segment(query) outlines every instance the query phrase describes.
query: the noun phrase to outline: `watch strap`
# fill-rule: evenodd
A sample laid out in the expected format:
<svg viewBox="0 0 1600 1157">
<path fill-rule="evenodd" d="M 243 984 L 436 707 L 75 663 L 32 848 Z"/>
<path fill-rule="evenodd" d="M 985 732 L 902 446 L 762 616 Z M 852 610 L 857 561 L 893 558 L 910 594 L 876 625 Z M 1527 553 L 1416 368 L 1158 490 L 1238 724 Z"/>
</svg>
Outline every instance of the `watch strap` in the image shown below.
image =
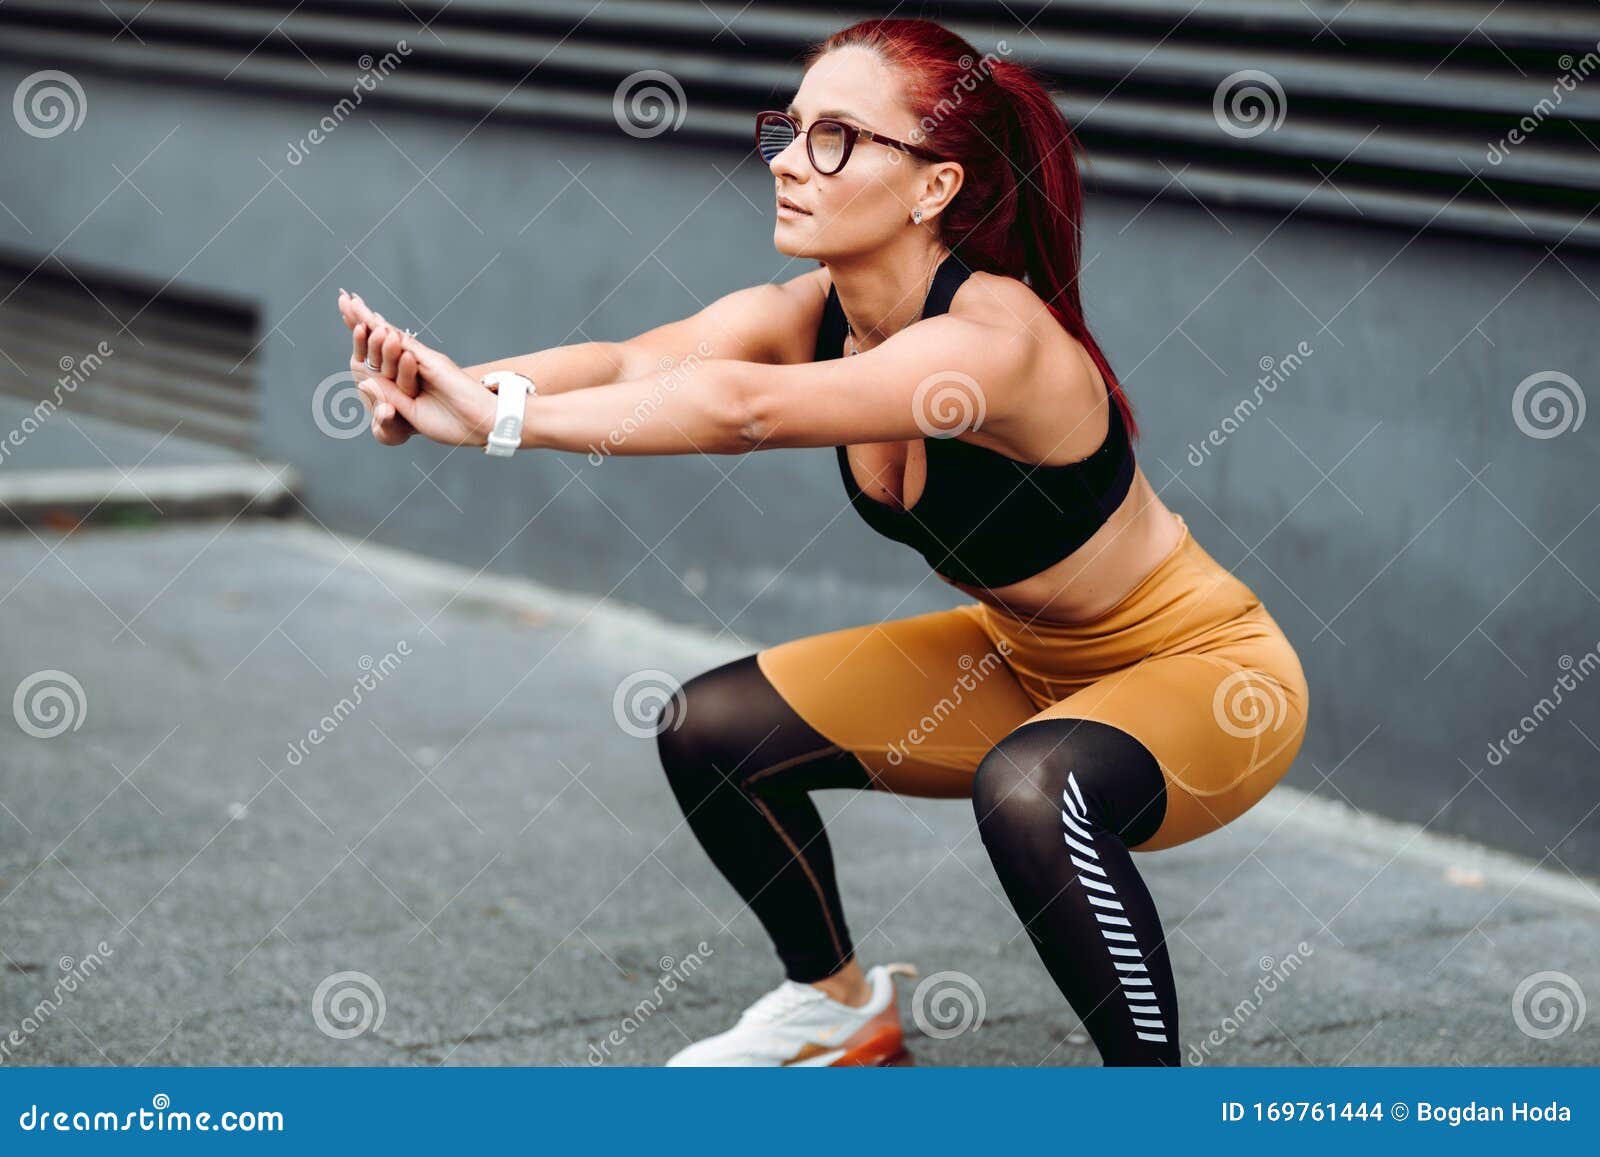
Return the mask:
<svg viewBox="0 0 1600 1157">
<path fill-rule="evenodd" d="M 494 389 L 497 396 L 496 411 L 492 427 L 485 444 L 485 453 L 497 456 L 511 456 L 520 446 L 527 394 L 535 392 L 533 381 L 516 371 L 496 371 L 482 377 L 483 384 Z"/>
</svg>

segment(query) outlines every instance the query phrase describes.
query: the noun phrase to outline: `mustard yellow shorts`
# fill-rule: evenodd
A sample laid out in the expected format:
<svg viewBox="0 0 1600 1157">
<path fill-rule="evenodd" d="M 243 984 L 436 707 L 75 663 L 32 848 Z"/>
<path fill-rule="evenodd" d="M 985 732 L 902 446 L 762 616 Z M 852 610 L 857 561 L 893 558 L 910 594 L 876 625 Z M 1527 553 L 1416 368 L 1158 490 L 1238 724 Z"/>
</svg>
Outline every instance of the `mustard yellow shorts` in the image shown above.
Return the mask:
<svg viewBox="0 0 1600 1157">
<path fill-rule="evenodd" d="M 1134 736 L 1157 758 L 1166 780 L 1167 805 L 1161 826 L 1133 851 L 1175 846 L 1225 825 L 1253 805 L 1285 774 L 1301 746 L 1308 719 L 1308 687 L 1296 651 L 1252 590 L 1200 548 L 1180 514 L 1182 538 L 1164 560 L 1115 606 L 1087 623 L 1066 624 L 1022 619 L 978 601 L 944 610 L 800 638 L 757 651 L 758 667 L 792 708 L 825 738 L 856 755 L 880 789 L 919 797 L 968 796 L 979 762 L 1011 730 L 1034 719 L 1073 718 L 1101 721 Z"/>
</svg>

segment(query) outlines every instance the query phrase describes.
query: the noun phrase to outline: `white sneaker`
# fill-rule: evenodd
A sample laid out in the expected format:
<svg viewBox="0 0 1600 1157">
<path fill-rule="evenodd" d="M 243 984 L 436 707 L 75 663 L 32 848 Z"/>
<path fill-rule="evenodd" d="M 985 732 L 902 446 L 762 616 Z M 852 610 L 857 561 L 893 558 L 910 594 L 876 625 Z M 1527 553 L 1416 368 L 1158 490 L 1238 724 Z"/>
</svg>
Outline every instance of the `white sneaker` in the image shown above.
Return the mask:
<svg viewBox="0 0 1600 1157">
<path fill-rule="evenodd" d="M 855 1007 L 835 1001 L 813 985 L 787 980 L 746 1009 L 731 1029 L 688 1045 L 666 1061 L 668 1066 L 873 1066 L 885 1064 L 903 1051 L 903 1037 L 893 976 L 917 977 L 916 967 L 904 962 L 871 967 L 865 975 L 873 994 L 864 1006 Z"/>
</svg>

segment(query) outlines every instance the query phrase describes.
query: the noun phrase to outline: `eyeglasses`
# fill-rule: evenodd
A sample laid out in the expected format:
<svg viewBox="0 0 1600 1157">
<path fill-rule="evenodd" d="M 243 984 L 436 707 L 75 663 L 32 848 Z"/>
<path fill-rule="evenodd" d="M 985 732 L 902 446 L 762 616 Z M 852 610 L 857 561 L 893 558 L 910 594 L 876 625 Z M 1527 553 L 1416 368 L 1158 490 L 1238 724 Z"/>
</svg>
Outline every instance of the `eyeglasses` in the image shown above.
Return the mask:
<svg viewBox="0 0 1600 1157">
<path fill-rule="evenodd" d="M 858 140 L 863 138 L 931 161 L 944 159 L 930 151 L 830 117 L 818 117 L 806 131 L 806 153 L 814 168 L 823 175 L 832 175 L 842 170 Z M 759 112 L 756 117 L 756 144 L 761 157 L 768 165 L 802 132 L 799 121 L 782 111 L 771 110 Z"/>
</svg>

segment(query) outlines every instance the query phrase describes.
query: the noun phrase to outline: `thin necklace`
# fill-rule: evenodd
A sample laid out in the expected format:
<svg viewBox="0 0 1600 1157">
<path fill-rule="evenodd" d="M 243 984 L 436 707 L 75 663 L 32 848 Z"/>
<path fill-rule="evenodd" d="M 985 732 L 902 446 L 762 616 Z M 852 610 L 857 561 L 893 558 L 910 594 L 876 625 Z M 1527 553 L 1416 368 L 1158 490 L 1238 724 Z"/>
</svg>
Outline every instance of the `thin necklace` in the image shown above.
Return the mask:
<svg viewBox="0 0 1600 1157">
<path fill-rule="evenodd" d="M 925 289 L 922 309 L 910 325 L 921 319 L 924 313 L 934 277 L 946 254 L 937 256 L 930 271 Z M 841 298 L 840 304 L 841 313 L 844 314 L 847 331 L 847 337 L 852 347 L 857 347 L 854 328 L 846 312 L 843 307 Z M 861 352 L 859 348 L 851 348 L 848 355 L 856 355 Z"/>
</svg>

